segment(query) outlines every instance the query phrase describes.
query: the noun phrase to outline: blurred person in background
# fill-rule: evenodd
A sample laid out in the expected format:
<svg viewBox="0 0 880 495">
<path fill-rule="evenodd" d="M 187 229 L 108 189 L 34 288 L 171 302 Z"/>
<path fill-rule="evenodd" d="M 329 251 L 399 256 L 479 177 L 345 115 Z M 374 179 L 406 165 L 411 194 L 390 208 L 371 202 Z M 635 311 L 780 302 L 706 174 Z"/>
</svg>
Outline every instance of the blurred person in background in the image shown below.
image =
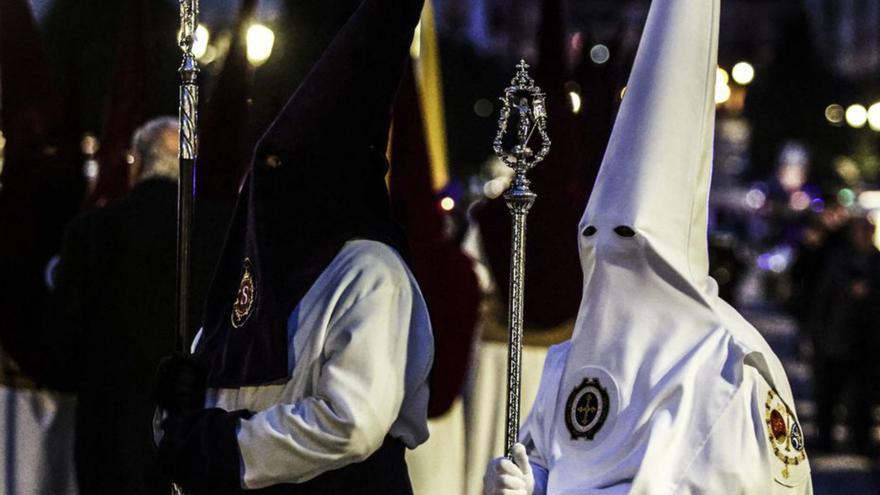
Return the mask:
<svg viewBox="0 0 880 495">
<path fill-rule="evenodd" d="M 824 274 L 824 268 L 828 263 L 830 255 L 846 244 L 846 223 L 848 219 L 848 212 L 837 202 L 836 197 L 825 196 L 824 200 L 827 205 L 821 212 L 809 216 L 799 230 L 794 244 L 795 252 L 795 259 L 791 267 L 791 293 L 788 304 L 788 309 L 796 321 L 801 339 L 797 350 L 800 357 L 807 357 L 811 355 L 813 342 L 811 338 L 812 321 L 818 288 Z"/>
<path fill-rule="evenodd" d="M 746 264 L 741 260 L 737 252 L 738 246 L 735 235 L 728 232 L 715 232 L 709 235 L 709 252 L 710 276 L 718 283 L 718 294 L 720 298 L 731 304 L 735 303 L 736 292 L 746 268 Z"/>
<path fill-rule="evenodd" d="M 840 405 L 847 404 L 847 422 L 850 428 L 851 446 L 857 453 L 869 454 L 873 447 L 871 434 L 872 418 L 872 407 L 877 398 L 876 388 L 877 366 L 876 362 L 878 313 L 880 302 L 880 255 L 873 243 L 875 227 L 866 218 L 854 218 L 846 228 L 846 242 L 836 246 L 828 256 L 815 296 L 811 298 L 812 306 L 810 326 L 814 349 L 815 396 L 817 405 L 818 439 L 814 445 L 817 450 L 830 451 L 833 446 L 835 411 Z M 846 397 L 852 399 L 846 404 Z"/>
<path fill-rule="evenodd" d="M 69 223 L 54 276 L 54 288 L 41 339 L 34 341 L 34 350 L 43 354 L 41 375 L 78 395 L 75 441 L 75 459 L 79 488 L 82 495 L 115 493 L 136 494 L 167 494 L 171 483 L 158 471 L 149 427 L 153 409 L 151 393 L 155 370 L 160 358 L 173 350 L 175 322 L 178 123 L 174 117 L 162 117 L 149 122 L 135 132 L 132 144 L 132 191 L 118 203 L 85 213 Z M 191 307 L 200 309 L 226 228 L 229 213 L 220 207 L 200 202 L 196 204 L 193 247 Z"/>
<path fill-rule="evenodd" d="M 808 326 L 817 285 L 822 274 L 826 252 L 825 248 L 829 233 L 819 219 L 811 217 L 800 230 L 798 239 L 795 244 L 796 252 L 796 258 L 791 268 L 792 290 L 790 309 L 797 321 L 799 328 L 804 329 Z"/>
</svg>

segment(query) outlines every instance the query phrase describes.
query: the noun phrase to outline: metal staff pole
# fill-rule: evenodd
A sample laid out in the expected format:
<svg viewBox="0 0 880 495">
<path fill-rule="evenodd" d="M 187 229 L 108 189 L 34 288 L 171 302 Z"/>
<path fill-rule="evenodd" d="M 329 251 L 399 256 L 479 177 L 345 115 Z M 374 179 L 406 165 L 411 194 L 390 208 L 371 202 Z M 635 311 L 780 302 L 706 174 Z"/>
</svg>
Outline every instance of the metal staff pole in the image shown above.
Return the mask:
<svg viewBox="0 0 880 495">
<path fill-rule="evenodd" d="M 179 100 L 179 119 L 180 123 L 179 146 L 178 218 L 177 245 L 177 311 L 176 346 L 179 351 L 185 354 L 189 352 L 188 339 L 188 301 L 190 281 L 190 253 L 191 227 L 193 214 L 194 174 L 197 151 L 198 64 L 193 53 L 193 46 L 197 26 L 198 10 L 198 0 L 179 0 L 181 25 L 179 45 L 183 53 L 182 65 L 179 70 L 181 78 Z M 176 484 L 172 484 L 172 495 L 185 495 L 183 489 Z"/>
<path fill-rule="evenodd" d="M 528 65 L 522 59 L 517 66 L 518 72 L 504 92 L 497 133 L 493 145 L 494 151 L 503 162 L 514 170 L 514 176 L 510 187 L 504 195 L 508 207 L 512 216 L 511 260 L 508 311 L 509 340 L 508 351 L 507 410 L 506 425 L 505 452 L 509 458 L 512 454 L 512 448 L 517 440 L 520 420 L 521 370 L 522 346 L 526 232 L 527 216 L 537 196 L 530 188 L 530 182 L 526 176 L 527 172 L 543 160 L 549 152 L 551 144 L 546 130 L 547 116 L 544 94 L 528 74 Z M 513 111 L 518 117 L 516 143 L 510 151 L 505 150 L 504 142 L 508 131 L 508 124 Z M 541 147 L 536 153 L 529 145 L 536 130 Z"/>
<path fill-rule="evenodd" d="M 184 56 L 179 71 L 181 78 L 179 108 L 180 129 L 179 146 L 180 175 L 178 189 L 177 274 L 177 331 L 176 340 L 178 350 L 184 353 L 188 352 L 188 300 L 190 281 L 190 252 L 191 226 L 193 213 L 194 171 L 197 154 L 197 121 L 198 87 L 197 81 L 199 70 L 193 51 L 193 45 L 197 25 L 198 9 L 198 0 L 180 0 L 181 33 L 179 43 Z"/>
</svg>

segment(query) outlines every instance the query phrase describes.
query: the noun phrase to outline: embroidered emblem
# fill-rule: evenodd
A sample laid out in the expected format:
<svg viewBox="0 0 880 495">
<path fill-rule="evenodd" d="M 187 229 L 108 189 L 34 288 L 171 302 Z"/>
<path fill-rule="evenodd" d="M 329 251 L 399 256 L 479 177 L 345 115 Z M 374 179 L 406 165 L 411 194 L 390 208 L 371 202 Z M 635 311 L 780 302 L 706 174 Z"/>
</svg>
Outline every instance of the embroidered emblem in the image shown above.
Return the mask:
<svg viewBox="0 0 880 495">
<path fill-rule="evenodd" d="M 253 278 L 251 262 L 248 258 L 245 258 L 243 266 L 243 273 L 231 315 L 231 323 L 234 328 L 240 328 L 247 320 L 251 314 L 256 296 L 256 290 L 255 283 Z"/>
<path fill-rule="evenodd" d="M 792 446 L 796 451 L 800 452 L 804 450 L 804 444 L 803 435 L 800 427 L 796 421 L 793 421 L 791 426 L 790 437 Z"/>
<path fill-rule="evenodd" d="M 565 420 L 566 426 L 573 440 L 582 439 L 593 440 L 594 436 L 601 430 L 608 416 L 609 404 L 609 396 L 607 391 L 601 384 L 597 378 L 585 378 L 570 394 L 566 404 L 565 413 Z"/>
<path fill-rule="evenodd" d="M 786 440 L 788 428 L 782 415 L 777 409 L 773 409 L 770 414 L 770 418 L 769 422 L 771 434 L 777 443 L 782 443 Z"/>
<path fill-rule="evenodd" d="M 778 460 L 782 462 L 783 467 L 780 473 L 783 479 L 788 480 L 791 476 L 790 466 L 797 466 L 806 461 L 806 453 L 804 449 L 804 444 L 802 431 L 793 414 L 777 395 L 770 389 L 765 404 L 765 420 L 767 427 L 767 433 L 773 453 Z"/>
</svg>

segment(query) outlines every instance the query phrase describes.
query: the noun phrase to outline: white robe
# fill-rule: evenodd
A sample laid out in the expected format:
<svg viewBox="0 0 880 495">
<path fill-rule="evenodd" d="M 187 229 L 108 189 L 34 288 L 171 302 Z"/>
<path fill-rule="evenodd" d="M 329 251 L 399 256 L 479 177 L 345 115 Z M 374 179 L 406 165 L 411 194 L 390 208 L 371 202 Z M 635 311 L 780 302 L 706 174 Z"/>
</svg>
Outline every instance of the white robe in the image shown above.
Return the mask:
<svg viewBox="0 0 880 495">
<path fill-rule="evenodd" d="M 382 243 L 365 240 L 349 241 L 316 281 L 291 314 L 288 321 L 290 378 L 286 382 L 252 387 L 209 390 L 206 406 L 233 410 L 246 409 L 256 413 L 250 419 L 241 421 L 237 436 L 242 459 L 243 487 L 256 489 L 283 483 L 301 483 L 328 471 L 364 460 L 381 446 L 387 435 L 398 438 L 411 450 L 428 439 L 427 420 L 428 378 L 433 358 L 433 340 L 426 306 L 413 276 L 397 253 Z"/>
<path fill-rule="evenodd" d="M 767 416 L 768 395 L 772 389 L 757 368 L 745 365 L 740 385 L 729 405 L 719 417 L 711 419 L 715 425 L 693 459 L 682 456 L 680 451 L 690 452 L 688 446 L 678 450 L 674 444 L 667 445 L 662 454 L 649 457 L 632 456 L 633 465 L 618 465 L 615 470 L 621 474 L 615 479 L 613 473 L 597 476 L 598 466 L 583 464 L 572 470 L 570 464 L 559 470 L 561 450 L 555 430 L 564 427 L 563 420 L 564 411 L 556 410 L 560 393 L 567 394 L 560 386 L 571 343 L 567 342 L 551 348 L 547 356 L 536 403 L 521 430 L 521 441 L 530 448 L 530 459 L 540 486 L 546 486 L 546 491 L 536 490 L 535 495 L 708 494 L 798 495 L 812 493 L 809 463 L 804 462 L 786 467 L 773 450 L 781 445 L 771 440 Z M 659 430 L 672 428 L 671 420 L 658 418 L 652 427 Z M 682 471 L 684 476 L 677 480 L 667 480 L 668 473 Z"/>
<path fill-rule="evenodd" d="M 0 470 L 0 493 L 8 494 L 55 495 L 74 495 L 78 492 L 74 467 L 74 430 L 76 402 L 74 397 L 45 390 L 0 386 L 0 459 L 2 463 Z"/>
</svg>

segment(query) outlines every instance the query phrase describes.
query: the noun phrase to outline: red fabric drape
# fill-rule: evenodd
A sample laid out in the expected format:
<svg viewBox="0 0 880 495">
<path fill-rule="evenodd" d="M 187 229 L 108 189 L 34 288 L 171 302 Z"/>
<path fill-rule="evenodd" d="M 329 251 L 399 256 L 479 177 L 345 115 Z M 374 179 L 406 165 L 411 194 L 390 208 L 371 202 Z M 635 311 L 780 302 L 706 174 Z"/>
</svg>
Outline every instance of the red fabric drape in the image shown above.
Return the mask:
<svg viewBox="0 0 880 495">
<path fill-rule="evenodd" d="M 26 0 L 0 0 L 0 109 L 0 125 L 6 140 L 3 169 L 0 175 L 0 316 L 0 336 L 3 348 L 15 357 L 25 355 L 20 352 L 29 348 L 28 333 L 42 313 L 43 296 L 45 292 L 44 273 L 48 260 L 58 251 L 64 226 L 77 210 L 82 196 L 82 178 L 75 139 L 65 115 L 61 95 L 52 77 L 35 21 Z"/>
<path fill-rule="evenodd" d="M 405 72 L 394 110 L 391 149 L 390 191 L 393 211 L 397 219 L 405 228 L 410 249 L 411 267 L 424 295 L 431 318 L 435 344 L 435 356 L 431 379 L 430 417 L 440 416 L 448 410 L 461 391 L 467 370 L 477 321 L 481 295 L 471 261 L 454 241 L 448 238 L 444 231 L 444 220 L 432 187 L 431 167 L 413 69 L 411 65 Z"/>
<path fill-rule="evenodd" d="M 146 121 L 149 97 L 150 52 L 149 45 L 150 25 L 148 0 L 131 0 L 121 32 L 115 70 L 104 110 L 104 117 L 99 150 L 96 157 L 100 167 L 94 192 L 87 200 L 87 206 L 99 206 L 123 197 L 129 190 L 129 165 L 126 159 L 133 133 Z"/>
</svg>

